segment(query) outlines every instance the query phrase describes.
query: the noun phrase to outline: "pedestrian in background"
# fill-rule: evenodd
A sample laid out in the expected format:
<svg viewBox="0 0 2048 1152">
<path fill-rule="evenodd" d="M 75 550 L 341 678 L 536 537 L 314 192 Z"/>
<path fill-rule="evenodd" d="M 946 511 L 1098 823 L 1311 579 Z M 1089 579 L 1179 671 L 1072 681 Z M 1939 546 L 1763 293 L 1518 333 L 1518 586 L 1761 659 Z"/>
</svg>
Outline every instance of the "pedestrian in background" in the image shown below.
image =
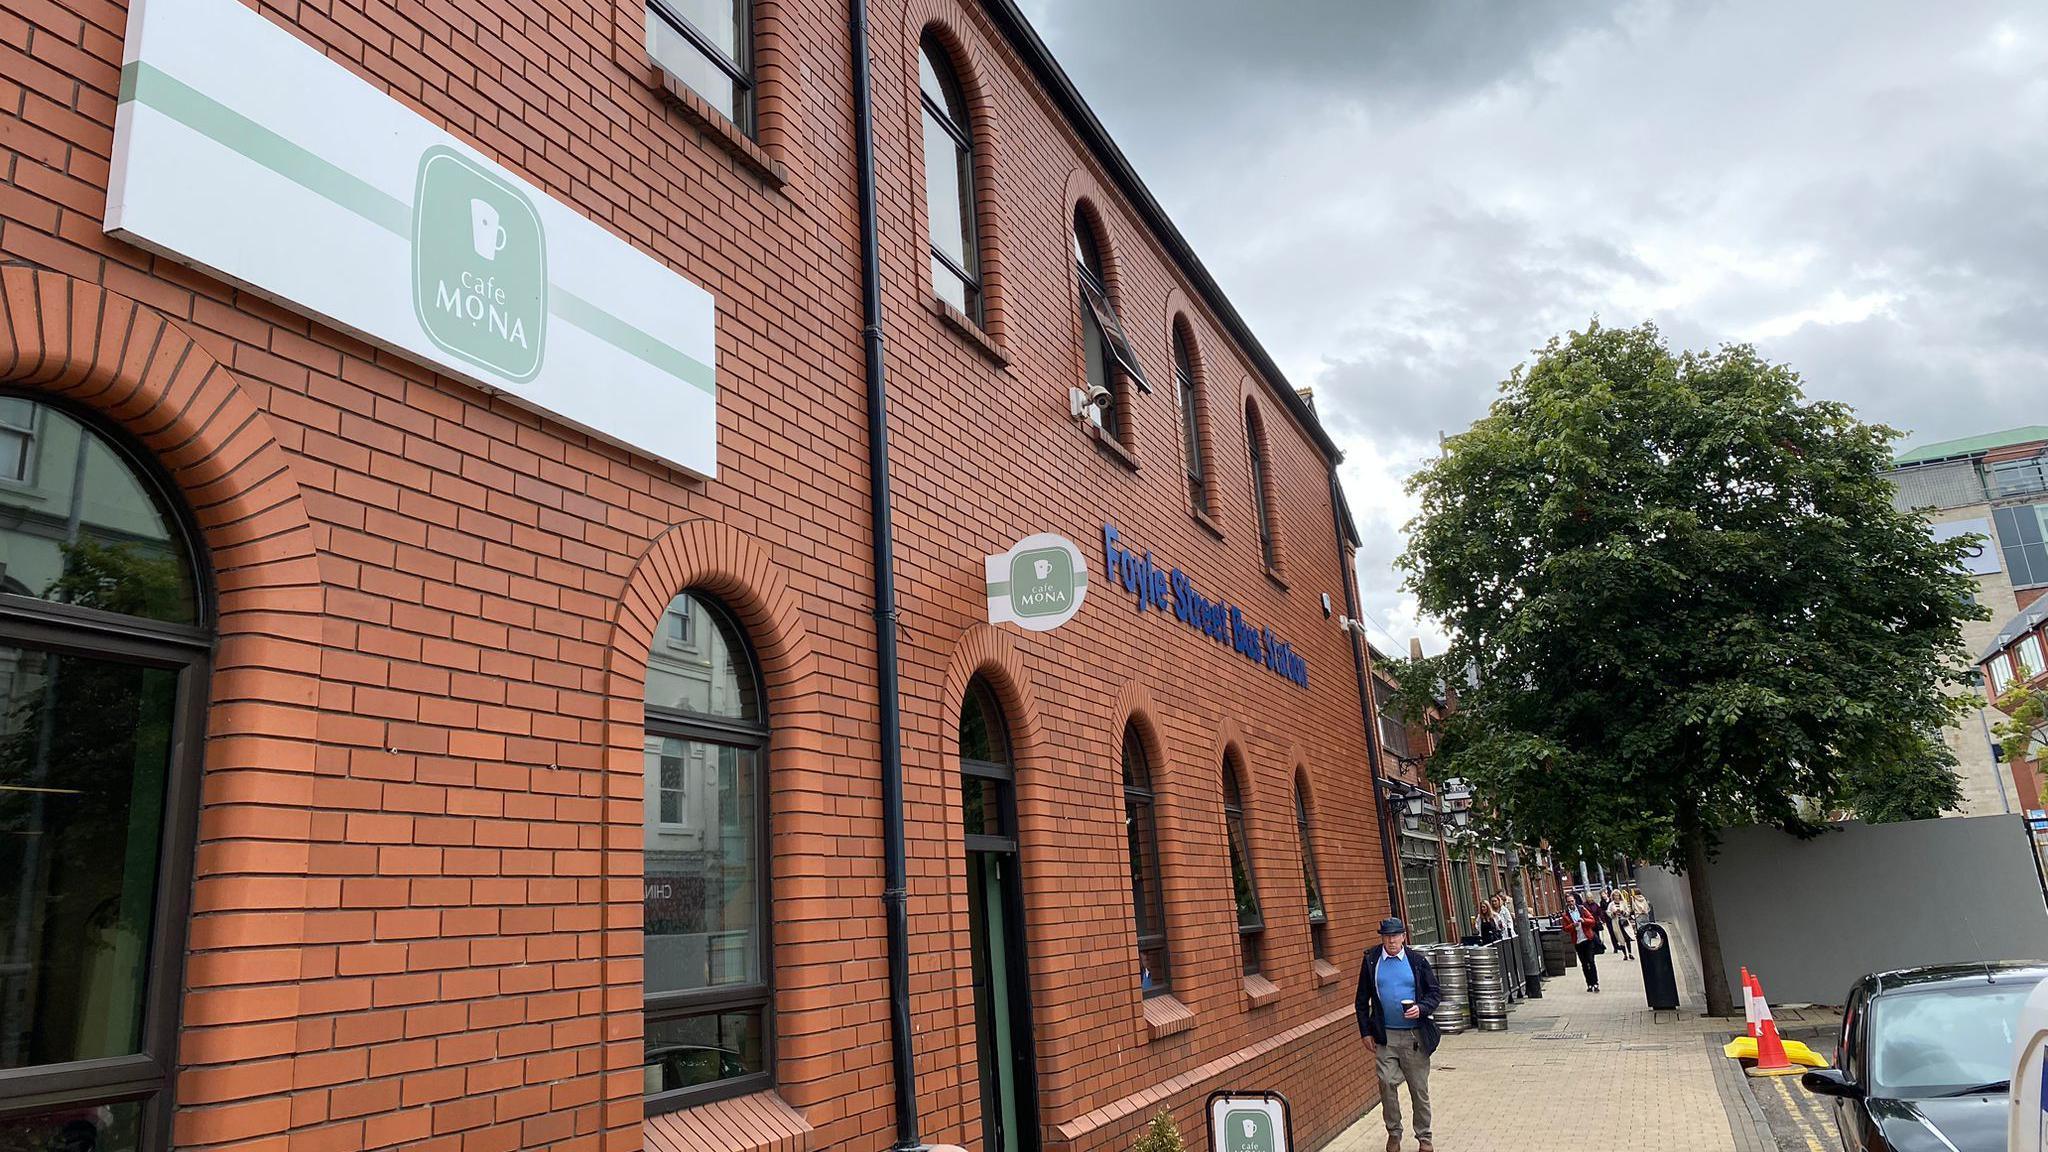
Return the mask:
<svg viewBox="0 0 2048 1152">
<path fill-rule="evenodd" d="M 1357 1019 L 1368 1050 L 1374 1054 L 1381 1095 L 1383 1119 L 1387 1130 L 1386 1152 L 1401 1152 L 1402 1128 L 1398 1088 L 1406 1082 L 1420 1152 L 1434 1152 L 1428 1080 L 1430 1058 L 1440 1042 L 1440 1033 L 1431 1016 L 1440 1004 L 1440 990 L 1432 966 L 1420 952 L 1406 948 L 1407 927 L 1401 919 L 1389 917 L 1380 923 L 1381 942 L 1364 957 L 1355 1002 Z"/>
<path fill-rule="evenodd" d="M 1618 950 L 1625 960 L 1633 961 L 1635 958 L 1633 948 L 1634 939 L 1633 928 L 1633 919 L 1629 910 L 1630 904 L 1625 895 L 1618 895 L 1612 906 L 1610 926 L 1618 943 Z"/>
<path fill-rule="evenodd" d="M 1497 931 L 1500 938 L 1506 938 L 1515 934 L 1514 916 L 1508 895 L 1504 892 L 1496 894 L 1493 904 L 1493 914 Z"/>
<path fill-rule="evenodd" d="M 1575 891 L 1568 896 L 1569 902 L 1564 919 L 1579 960 L 1587 991 L 1597 993 L 1599 989 L 1595 958 L 1599 944 L 1600 923 L 1598 914 L 1592 905 L 1583 901 Z"/>
<path fill-rule="evenodd" d="M 1599 909 L 1604 924 L 1607 930 L 1609 942 L 1617 953 L 1625 951 L 1625 946 L 1621 938 L 1618 918 L 1623 910 L 1620 896 L 1610 885 L 1602 895 Z"/>
<path fill-rule="evenodd" d="M 1632 898 L 1632 912 L 1638 921 L 1649 919 L 1651 912 L 1649 903 L 1640 889 L 1635 889 Z"/>
</svg>

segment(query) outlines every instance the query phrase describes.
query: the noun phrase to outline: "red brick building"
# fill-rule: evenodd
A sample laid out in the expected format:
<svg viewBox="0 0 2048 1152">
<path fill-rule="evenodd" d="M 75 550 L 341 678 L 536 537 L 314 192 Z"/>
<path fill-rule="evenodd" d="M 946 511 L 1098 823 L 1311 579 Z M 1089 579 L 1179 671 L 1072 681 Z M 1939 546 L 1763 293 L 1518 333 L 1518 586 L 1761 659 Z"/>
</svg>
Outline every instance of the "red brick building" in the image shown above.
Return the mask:
<svg viewBox="0 0 2048 1152">
<path fill-rule="evenodd" d="M 336 154 L 280 125 L 298 91 L 236 105 L 226 92 L 277 61 L 242 58 L 181 75 L 137 41 L 120 0 L 0 0 L 0 932 L 0 1147 L 134 1149 L 884 1148 L 896 1138 L 883 884 L 878 689 L 851 37 L 846 4 L 602 0 L 479 8 L 429 0 L 146 0 L 177 31 L 202 18 L 310 50 L 304 83 L 355 93 L 322 114 Z M 1387 903 L 1358 648 L 1339 624 L 1352 565 L 1330 443 L 1007 0 L 883 0 L 868 10 L 898 592 L 915 1097 L 923 1138 L 977 1148 L 1122 1148 L 1161 1106 L 1203 1142 L 1202 1100 L 1216 1088 L 1275 1088 L 1292 1098 L 1296 1143 L 1313 1148 L 1374 1098 L 1351 1016 L 1351 979 Z M 418 310 L 427 165 L 411 219 L 375 173 L 383 142 L 351 131 L 357 106 L 433 137 L 473 175 L 474 258 L 511 264 L 526 225 L 486 203 L 499 187 L 533 210 L 548 302 L 527 314 L 517 291 L 479 326 L 549 323 L 546 400 L 521 391 L 522 372 L 429 322 L 402 338 L 379 326 L 409 313 L 335 273 L 283 290 L 270 181 L 355 213 L 291 236 L 345 267 L 411 235 Z M 591 337 L 698 382 L 715 400 L 715 467 L 645 447 L 691 439 L 650 392 L 642 425 L 569 415 L 624 378 L 563 353 Z M 1041 532 L 1078 544 L 1086 597 L 1056 631 L 990 623 L 986 560 Z M 573 276 L 593 250 L 687 301 L 708 292 L 705 355 Z M 220 146 L 256 166 L 211 197 L 172 197 L 227 170 Z M 173 126 L 211 141 L 161 167 Z M 185 227 L 227 248 L 180 251 Z"/>
</svg>

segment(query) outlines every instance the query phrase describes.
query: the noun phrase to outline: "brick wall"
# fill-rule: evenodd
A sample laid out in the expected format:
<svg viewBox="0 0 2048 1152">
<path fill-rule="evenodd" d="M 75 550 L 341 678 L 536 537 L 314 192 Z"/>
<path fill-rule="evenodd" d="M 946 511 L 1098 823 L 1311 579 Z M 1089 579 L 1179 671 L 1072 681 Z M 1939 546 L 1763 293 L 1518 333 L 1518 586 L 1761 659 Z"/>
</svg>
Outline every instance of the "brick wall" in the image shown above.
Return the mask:
<svg viewBox="0 0 2048 1152">
<path fill-rule="evenodd" d="M 255 6 L 351 70 L 714 293 L 718 307 L 720 479 L 701 482 L 457 383 L 100 233 L 125 11 L 111 0 L 0 0 L 0 259 L 7 263 L 0 377 L 95 410 L 153 446 L 200 521 L 221 601 L 176 1087 L 178 1146 L 314 1149 L 634 1148 L 640 1144 L 640 677 L 660 607 L 686 586 L 716 594 L 740 615 L 769 680 L 777 1089 L 820 1147 L 883 1148 L 891 1136 L 857 255 L 845 9 L 826 0 L 758 3 L 759 143 L 739 143 L 699 105 L 665 94 L 639 58 L 635 0 L 555 0 L 483 10 L 435 0 L 304 0 Z M 1279 1088 L 1295 1098 L 1297 1135 L 1330 1133 L 1370 1097 L 1347 1011 L 1354 968 L 1386 899 L 1349 648 L 1319 602 L 1344 603 L 1324 458 L 1109 184 L 978 10 L 949 0 L 916 0 L 871 11 L 901 595 L 915 1028 L 925 1136 L 976 1145 L 979 1130 L 954 724 L 973 675 L 996 682 L 1015 742 L 1042 1117 L 1051 1138 L 1084 1148 L 1123 1147 L 1160 1102 L 1199 1140 L 1199 1097 L 1224 1083 Z M 1100 581 L 1078 619 L 1054 634 L 995 630 L 982 622 L 981 558 L 1036 530 L 1069 535 L 1099 568 L 1103 521 L 1292 641 L 1311 667 L 1304 691 Z M 933 306 L 926 266 L 914 46 L 932 21 L 957 50 L 976 131 L 988 334 L 972 339 Z M 1086 437 L 1065 412 L 1081 353 L 1065 223 L 1084 200 L 1102 222 L 1111 289 L 1157 393 L 1131 395 L 1125 460 Z M 1163 750 L 1155 769 L 1175 994 L 1195 1016 L 1189 1029 L 1151 1041 L 1137 987 L 1117 755 L 1131 719 Z M 1242 987 L 1222 826 L 1220 765 L 1227 746 L 1240 753 L 1276 1003 L 1253 1010 Z M 1190 331 L 1203 390 L 1214 530 L 1189 512 L 1167 344 L 1176 320 Z M 1312 968 L 1290 788 L 1308 778 L 1337 979 L 1321 984 Z M 1244 440 L 1246 403 L 1260 410 L 1273 471 L 1279 576 L 1261 571 Z"/>
</svg>

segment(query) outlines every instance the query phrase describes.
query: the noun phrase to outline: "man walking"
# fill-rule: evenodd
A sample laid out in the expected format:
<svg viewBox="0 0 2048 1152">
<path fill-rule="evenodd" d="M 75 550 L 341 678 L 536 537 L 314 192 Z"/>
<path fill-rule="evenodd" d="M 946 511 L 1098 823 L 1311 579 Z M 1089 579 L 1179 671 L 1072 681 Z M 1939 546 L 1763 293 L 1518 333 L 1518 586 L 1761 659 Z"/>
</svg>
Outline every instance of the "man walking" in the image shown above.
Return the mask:
<svg viewBox="0 0 2048 1152">
<path fill-rule="evenodd" d="M 1369 1051 L 1374 1052 L 1381 1092 L 1383 1119 L 1388 1132 L 1387 1152 L 1401 1152 L 1402 1128 L 1398 1089 L 1404 1081 L 1407 1085 L 1420 1152 L 1434 1152 L 1428 1082 L 1430 1057 L 1439 1045 L 1440 1032 L 1430 1017 L 1440 1003 L 1440 989 L 1432 967 L 1422 954 L 1406 948 L 1407 928 L 1402 920 L 1389 917 L 1380 924 L 1381 943 L 1370 950 L 1364 958 L 1355 1003 L 1358 1022 Z"/>
</svg>

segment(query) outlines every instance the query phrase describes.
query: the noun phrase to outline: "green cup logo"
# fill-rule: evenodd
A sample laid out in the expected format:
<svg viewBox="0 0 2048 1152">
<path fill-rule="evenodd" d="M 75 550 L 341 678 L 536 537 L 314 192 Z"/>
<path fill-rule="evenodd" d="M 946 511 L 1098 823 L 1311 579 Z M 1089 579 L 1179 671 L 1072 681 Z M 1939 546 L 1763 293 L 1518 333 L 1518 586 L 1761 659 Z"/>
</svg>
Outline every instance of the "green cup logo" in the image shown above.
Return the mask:
<svg viewBox="0 0 2048 1152">
<path fill-rule="evenodd" d="M 985 558 L 990 623 L 1011 622 L 1031 631 L 1048 631 L 1063 624 L 1077 614 L 1086 593 L 1087 573 L 1085 560 L 1074 543 L 1054 534 L 1038 534 L 1021 541 L 1008 551 Z"/>
<path fill-rule="evenodd" d="M 1282 1152 L 1274 1138 L 1274 1129 L 1271 1116 L 1265 1110 L 1232 1110 L 1226 1114 L 1224 1128 L 1225 1134 L 1224 1145 L 1227 1152 Z"/>
<path fill-rule="evenodd" d="M 547 315 L 546 249 L 539 216 L 524 194 L 510 184 L 451 149 L 436 145 L 422 154 L 416 183 L 413 224 L 413 303 L 423 331 L 441 349 L 518 383 L 533 379 L 542 365 Z"/>
</svg>

